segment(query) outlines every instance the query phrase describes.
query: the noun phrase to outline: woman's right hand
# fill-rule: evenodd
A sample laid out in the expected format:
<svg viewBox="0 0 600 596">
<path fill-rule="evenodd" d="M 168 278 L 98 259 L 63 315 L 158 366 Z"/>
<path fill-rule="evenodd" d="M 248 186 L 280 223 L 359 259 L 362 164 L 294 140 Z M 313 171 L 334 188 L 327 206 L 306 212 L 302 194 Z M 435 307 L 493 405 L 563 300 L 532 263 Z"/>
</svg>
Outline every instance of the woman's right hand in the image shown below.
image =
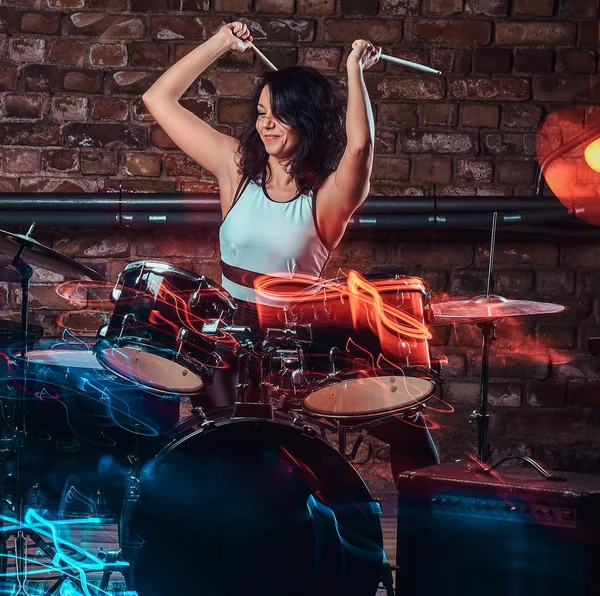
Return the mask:
<svg viewBox="0 0 600 596">
<path fill-rule="evenodd" d="M 224 26 L 218 31 L 217 35 L 221 37 L 227 49 L 240 54 L 250 47 L 250 44 L 253 40 L 248 28 L 244 23 L 238 22 L 233 22 Z"/>
</svg>

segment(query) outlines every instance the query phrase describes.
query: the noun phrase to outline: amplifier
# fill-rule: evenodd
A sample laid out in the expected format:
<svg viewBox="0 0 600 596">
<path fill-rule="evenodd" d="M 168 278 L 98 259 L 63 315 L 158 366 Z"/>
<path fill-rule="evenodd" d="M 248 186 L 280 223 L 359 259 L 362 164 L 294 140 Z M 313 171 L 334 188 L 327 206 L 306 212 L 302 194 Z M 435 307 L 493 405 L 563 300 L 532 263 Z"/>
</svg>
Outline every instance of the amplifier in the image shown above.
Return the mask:
<svg viewBox="0 0 600 596">
<path fill-rule="evenodd" d="M 477 463 L 456 462 L 443 464 L 401 474 L 398 479 L 397 593 L 406 596 L 581 596 L 600 595 L 600 478 L 567 472 L 565 481 L 547 479 L 531 467 L 485 473 Z"/>
</svg>

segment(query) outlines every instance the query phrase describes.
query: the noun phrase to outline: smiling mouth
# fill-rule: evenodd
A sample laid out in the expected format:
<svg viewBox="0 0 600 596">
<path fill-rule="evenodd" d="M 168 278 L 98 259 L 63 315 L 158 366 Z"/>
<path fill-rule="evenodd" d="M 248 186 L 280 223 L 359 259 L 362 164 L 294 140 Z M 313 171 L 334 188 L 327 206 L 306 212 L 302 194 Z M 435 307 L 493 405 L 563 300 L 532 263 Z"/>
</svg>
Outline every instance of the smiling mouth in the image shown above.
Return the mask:
<svg viewBox="0 0 600 596">
<path fill-rule="evenodd" d="M 279 138 L 279 136 L 277 135 L 265 135 L 264 138 L 264 140 L 273 140 Z"/>
</svg>

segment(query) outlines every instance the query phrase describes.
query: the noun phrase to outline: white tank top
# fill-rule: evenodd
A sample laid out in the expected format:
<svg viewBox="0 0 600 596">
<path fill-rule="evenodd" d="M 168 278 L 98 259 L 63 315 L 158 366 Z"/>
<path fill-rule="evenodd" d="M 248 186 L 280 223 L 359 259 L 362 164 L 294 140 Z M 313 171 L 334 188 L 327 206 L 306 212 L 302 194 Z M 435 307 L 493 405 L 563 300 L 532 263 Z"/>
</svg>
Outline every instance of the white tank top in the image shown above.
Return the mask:
<svg viewBox="0 0 600 596">
<path fill-rule="evenodd" d="M 279 306 L 261 292 L 255 292 L 254 282 L 257 275 L 266 275 L 286 279 L 290 279 L 299 274 L 312 277 L 317 281 L 331 257 L 331 252 L 324 243 L 317 228 L 315 208 L 316 195 L 301 194 L 286 202 L 278 202 L 270 199 L 262 183 L 248 182 L 241 192 L 226 216 L 219 230 L 222 272 L 222 285 L 234 299 L 248 302 Z"/>
</svg>

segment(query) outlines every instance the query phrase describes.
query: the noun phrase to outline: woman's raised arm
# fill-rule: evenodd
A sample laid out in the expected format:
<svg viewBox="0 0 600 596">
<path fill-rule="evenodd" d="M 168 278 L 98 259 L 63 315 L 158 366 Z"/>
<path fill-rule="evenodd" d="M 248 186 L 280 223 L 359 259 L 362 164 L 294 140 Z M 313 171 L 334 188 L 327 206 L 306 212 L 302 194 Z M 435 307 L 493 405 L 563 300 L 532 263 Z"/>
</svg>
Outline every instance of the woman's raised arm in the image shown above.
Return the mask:
<svg viewBox="0 0 600 596">
<path fill-rule="evenodd" d="M 143 96 L 143 100 L 150 113 L 178 147 L 201 166 L 215 175 L 221 184 L 228 184 L 237 171 L 234 161 L 234 156 L 238 144 L 237 140 L 220 133 L 180 105 L 179 99 L 202 72 L 227 51 L 242 52 L 247 49 L 252 38 L 245 24 L 234 22 L 224 26 L 212 37 L 176 63 L 163 74 Z"/>
</svg>

